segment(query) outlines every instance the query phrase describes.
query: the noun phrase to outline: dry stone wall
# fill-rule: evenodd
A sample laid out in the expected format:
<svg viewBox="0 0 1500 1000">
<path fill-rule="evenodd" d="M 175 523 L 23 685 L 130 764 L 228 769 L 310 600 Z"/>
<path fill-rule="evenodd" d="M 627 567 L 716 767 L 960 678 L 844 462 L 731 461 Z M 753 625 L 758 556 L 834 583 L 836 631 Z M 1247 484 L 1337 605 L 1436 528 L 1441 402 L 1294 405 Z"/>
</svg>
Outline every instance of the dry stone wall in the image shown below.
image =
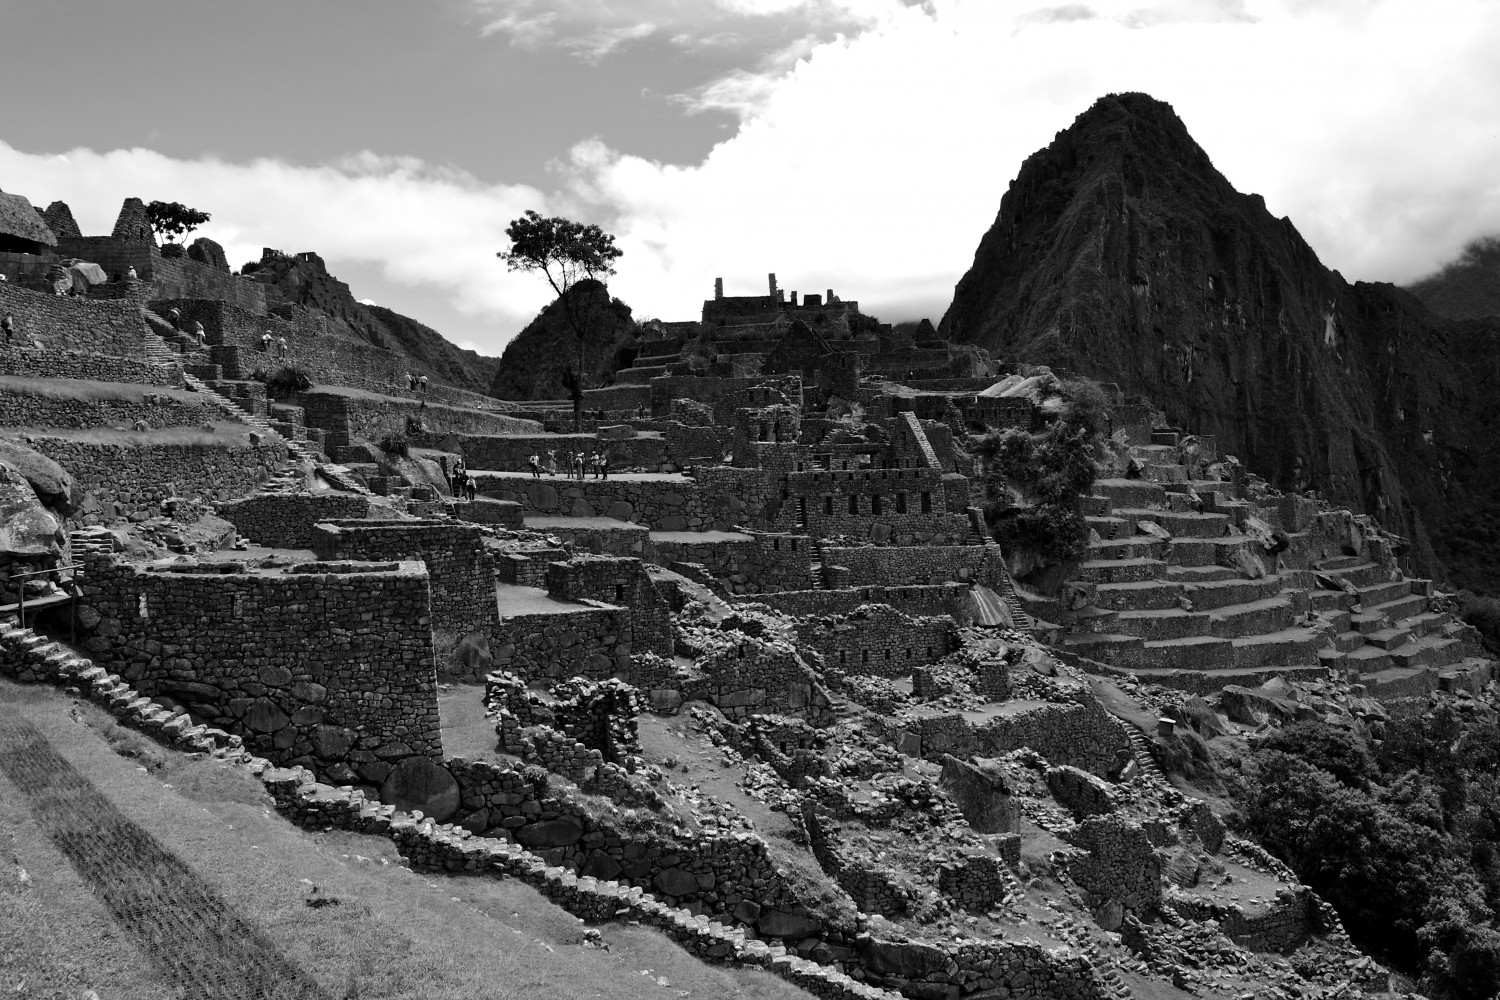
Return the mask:
<svg viewBox="0 0 1500 1000">
<path fill-rule="evenodd" d="M 938 584 L 920 584 L 897 586 L 867 586 L 830 590 L 797 590 L 758 594 L 748 598 L 793 616 L 820 615 L 846 615 L 865 604 L 886 604 L 908 615 L 948 615 L 960 620 L 968 614 L 965 603 L 970 585 L 951 582 Z"/>
<path fill-rule="evenodd" d="M 866 674 L 890 678 L 909 677 L 915 667 L 930 663 L 948 653 L 954 646 L 957 626 L 950 617 L 911 617 L 885 605 L 866 605 L 847 615 L 811 618 L 798 623 L 797 632 L 798 644 L 821 654 L 826 669 L 845 674 Z"/>
<path fill-rule="evenodd" d="M 7 282 L 0 284 L 0 315 L 8 313 L 13 317 L 17 346 L 39 340 L 46 351 L 78 351 L 144 361 L 146 340 L 149 335 L 136 304 L 127 300 L 101 301 L 52 295 L 21 288 Z"/>
<path fill-rule="evenodd" d="M 433 628 L 463 635 L 474 629 L 492 629 L 498 620 L 495 567 L 479 526 L 441 521 L 374 521 L 340 520 L 320 523 L 313 528 L 312 547 L 319 559 L 331 561 L 354 560 L 421 560 L 426 566 L 431 588 L 431 612 Z"/>
<path fill-rule="evenodd" d="M 675 464 L 669 460 L 667 443 L 663 437 L 653 434 L 606 441 L 593 434 L 544 434 L 527 432 L 540 430 L 539 425 L 527 425 L 506 417 L 515 427 L 491 428 L 471 434 L 459 434 L 456 443 L 448 440 L 444 446 L 462 454 L 469 468 L 494 471 L 529 471 L 529 457 L 536 453 L 543 463 L 545 480 L 556 486 L 566 481 L 565 477 L 552 476 L 545 473 L 548 451 L 553 450 L 560 455 L 581 452 L 587 455 L 603 451 L 609 453 L 611 474 L 628 471 L 674 471 Z M 429 436 L 423 440 L 437 440 Z"/>
<path fill-rule="evenodd" d="M 453 448 L 448 440 L 449 435 L 522 433 L 539 428 L 535 422 L 487 409 L 482 410 L 439 403 L 434 396 L 424 408 L 419 401 L 395 397 L 394 392 L 405 389 L 404 384 L 385 387 L 392 394 L 383 396 L 361 393 L 315 390 L 297 395 L 297 402 L 303 409 L 307 425 L 323 429 L 328 448 L 346 446 L 358 441 L 375 442 L 388 433 L 406 434 L 411 445 L 464 452 L 462 448 Z M 416 434 L 408 434 L 408 420 L 419 420 L 426 430 Z"/>
<path fill-rule="evenodd" d="M 734 594 L 754 594 L 806 588 L 810 582 L 814 547 L 810 536 L 789 534 L 756 532 L 743 536 L 713 536 L 706 540 L 694 539 L 690 533 L 657 536 L 651 540 L 650 560 L 669 568 L 678 563 L 700 563 L 706 572 L 723 583 L 726 590 Z"/>
<path fill-rule="evenodd" d="M 1137 915 L 1148 916 L 1156 912 L 1162 897 L 1161 863 L 1145 830 L 1138 824 L 1113 815 L 1090 817 L 1061 834 L 1062 838 L 1079 850 L 1063 858 L 1062 865 L 1074 882 L 1089 894 L 1091 906 L 1098 907 L 1113 899 Z"/>
<path fill-rule="evenodd" d="M 74 519 L 84 525 L 109 524 L 121 519 L 139 521 L 162 514 L 162 502 L 171 497 L 184 496 L 205 500 L 228 500 L 252 493 L 284 464 L 288 456 L 283 442 L 269 438 L 254 446 L 243 445 L 98 443 L 60 437 L 35 435 L 30 437 L 31 447 L 70 471 L 83 493 L 83 504 Z"/>
<path fill-rule="evenodd" d="M 218 505 L 218 515 L 233 524 L 240 535 L 255 544 L 275 548 L 310 549 L 313 544 L 313 526 L 323 521 L 367 518 L 370 510 L 370 499 L 362 494 L 326 493 L 322 494 L 257 494 L 238 500 Z"/>
<path fill-rule="evenodd" d="M 616 479 L 573 481 L 476 474 L 479 491 L 492 498 L 517 502 L 528 511 L 559 516 L 582 517 L 605 516 L 647 525 L 652 528 L 665 531 L 709 530 L 718 524 L 701 485 L 690 480 L 680 482 L 634 481 Z"/>
<path fill-rule="evenodd" d="M 165 387 L 180 388 L 184 382 L 181 366 L 155 364 L 140 360 L 82 351 L 0 345 L 0 374 L 30 378 L 60 378 L 129 383 Z"/>
<path fill-rule="evenodd" d="M 239 734 L 247 744 L 277 761 L 313 764 L 339 782 L 379 784 L 401 758 L 441 755 L 427 575 L 419 562 L 326 566 L 308 563 L 291 573 L 217 572 L 219 566 L 187 567 L 201 572 L 171 572 L 137 568 L 108 556 L 88 555 L 80 578 L 83 594 L 79 620 L 89 622 L 85 644 L 96 661 L 120 672 L 145 695 L 175 698 L 200 718 Z"/>
<path fill-rule="evenodd" d="M 1026 746 L 1036 751 L 1051 763 L 1071 765 L 1101 776 L 1109 773 L 1119 751 L 1130 747 L 1121 725 L 1090 697 L 1080 702 L 1052 703 L 1008 703 L 1003 711 L 972 722 L 960 713 L 905 712 L 890 722 L 890 739 L 905 751 L 940 763 L 946 753 L 962 758 L 975 755 L 998 756 Z"/>
<path fill-rule="evenodd" d="M 81 399 L 35 391 L 33 387 L 11 386 L 0 382 L 0 426 L 50 428 L 135 427 L 140 421 L 150 428 L 179 427 L 197 427 L 208 421 L 224 419 L 222 412 L 201 397 L 166 393 L 150 394 L 145 400 L 113 399 Z M 66 390 L 75 387 L 64 383 L 57 387 Z"/>
<path fill-rule="evenodd" d="M 956 546 L 878 546 L 846 547 L 824 546 L 822 550 L 824 567 L 842 566 L 848 574 L 837 574 L 837 585 L 859 587 L 897 580 L 918 584 L 935 585 L 950 582 L 977 583 L 992 587 L 999 583 L 1003 572 L 1000 548 L 987 545 L 960 545 Z"/>
</svg>

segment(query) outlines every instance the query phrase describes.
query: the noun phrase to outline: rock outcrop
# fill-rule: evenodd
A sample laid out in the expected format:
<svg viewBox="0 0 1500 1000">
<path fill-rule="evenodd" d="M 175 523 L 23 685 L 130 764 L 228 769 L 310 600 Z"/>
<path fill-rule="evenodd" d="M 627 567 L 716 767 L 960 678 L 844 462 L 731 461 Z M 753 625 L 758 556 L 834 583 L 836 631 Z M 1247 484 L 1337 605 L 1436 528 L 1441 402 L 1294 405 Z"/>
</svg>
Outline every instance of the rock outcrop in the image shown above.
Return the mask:
<svg viewBox="0 0 1500 1000">
<path fill-rule="evenodd" d="M 498 398 L 518 400 L 571 398 L 562 374 L 577 360 L 577 337 L 567 317 L 564 300 L 560 297 L 545 307 L 506 347 L 488 392 Z M 633 343 L 637 328 L 629 307 L 617 299 L 611 299 L 606 285 L 585 279 L 570 289 L 568 305 L 590 325 L 590 344 L 585 356 L 586 387 L 599 386 L 621 366 L 631 363 L 619 353 Z"/>
<path fill-rule="evenodd" d="M 1196 433 L 1217 435 L 1220 451 L 1235 454 L 1282 489 L 1318 489 L 1333 502 L 1377 517 L 1385 527 L 1411 539 L 1414 569 L 1440 573 L 1445 564 L 1455 581 L 1472 586 L 1500 587 L 1493 519 L 1500 515 L 1500 496 L 1488 472 L 1498 452 L 1500 413 L 1488 404 L 1500 356 L 1500 320 L 1453 321 L 1432 314 L 1417 298 L 1391 285 L 1355 283 L 1324 267 L 1288 219 L 1272 217 L 1260 195 L 1238 193 L 1218 171 L 1169 106 L 1142 93 L 1105 96 L 1022 166 L 940 325 L 943 336 L 987 347 L 1003 357 L 1071 369 L 1152 399 L 1176 423 Z"/>
</svg>

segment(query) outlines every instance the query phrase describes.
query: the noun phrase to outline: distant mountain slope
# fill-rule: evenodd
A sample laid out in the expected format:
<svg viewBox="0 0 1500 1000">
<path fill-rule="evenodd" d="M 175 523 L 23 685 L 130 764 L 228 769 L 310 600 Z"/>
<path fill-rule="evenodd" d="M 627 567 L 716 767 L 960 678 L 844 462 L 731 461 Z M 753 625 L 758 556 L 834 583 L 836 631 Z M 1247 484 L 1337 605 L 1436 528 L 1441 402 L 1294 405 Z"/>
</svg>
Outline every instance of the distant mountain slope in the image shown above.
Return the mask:
<svg viewBox="0 0 1500 1000">
<path fill-rule="evenodd" d="M 1408 290 L 1434 312 L 1447 318 L 1466 319 L 1500 316 L 1500 238 L 1490 237 L 1477 240 L 1469 244 L 1457 259 L 1445 266 L 1437 273 L 1408 286 Z"/>
<path fill-rule="evenodd" d="M 488 391 L 495 397 L 516 400 L 569 399 L 562 375 L 576 360 L 577 338 L 566 317 L 561 297 L 546 306 L 505 348 Z M 628 305 L 610 297 L 607 287 L 598 281 L 581 281 L 568 292 L 580 314 L 591 311 L 597 322 L 585 363 L 588 373 L 587 387 L 603 386 L 624 361 L 620 352 L 629 352 L 639 332 Z"/>
<path fill-rule="evenodd" d="M 427 325 L 383 307 L 365 305 L 355 300 L 347 284 L 328 273 L 324 260 L 312 252 L 294 255 L 268 255 L 255 265 L 246 265 L 245 277 L 279 288 L 286 301 L 318 310 L 342 322 L 351 336 L 378 347 L 411 357 L 413 371 L 425 374 L 437 381 L 472 392 L 487 394 L 500 360 L 457 347 Z"/>
<path fill-rule="evenodd" d="M 1500 590 L 1500 490 L 1493 472 L 1500 448 L 1500 321 L 1448 321 L 1396 286 L 1348 282 L 1323 265 L 1289 220 L 1272 217 L 1260 196 L 1241 194 L 1218 172 L 1169 106 L 1142 93 L 1105 96 L 1024 163 L 958 287 L 939 332 L 1011 357 L 1075 370 L 1150 398 L 1187 429 L 1217 435 L 1221 447 L 1282 488 L 1315 488 L 1336 503 L 1379 516 L 1387 527 L 1412 539 L 1416 569 L 1434 573 L 1445 563 L 1458 581 Z"/>
</svg>

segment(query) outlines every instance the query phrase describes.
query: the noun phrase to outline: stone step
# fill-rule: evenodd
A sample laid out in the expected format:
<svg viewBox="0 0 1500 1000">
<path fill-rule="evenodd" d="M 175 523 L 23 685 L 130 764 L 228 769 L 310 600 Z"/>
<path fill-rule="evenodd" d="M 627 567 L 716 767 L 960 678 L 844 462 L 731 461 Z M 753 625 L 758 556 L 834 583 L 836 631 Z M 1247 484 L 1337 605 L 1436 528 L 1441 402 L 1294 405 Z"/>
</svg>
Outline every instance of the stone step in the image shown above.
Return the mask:
<svg viewBox="0 0 1500 1000">
<path fill-rule="evenodd" d="M 1388 627 L 1368 633 L 1364 637 L 1369 644 L 1389 651 L 1406 644 L 1413 638 L 1407 629 L 1396 627 Z"/>
<path fill-rule="evenodd" d="M 1389 620 L 1394 622 L 1428 610 L 1429 599 L 1424 596 L 1414 595 L 1410 595 L 1371 606 L 1365 605 L 1364 610 L 1369 613 L 1374 613 L 1383 615 Z"/>
<path fill-rule="evenodd" d="M 1182 584 L 1152 580 L 1139 582 L 1102 584 L 1096 586 L 1093 603 L 1098 607 L 1119 611 L 1132 611 L 1180 609 L 1179 602 L 1183 595 L 1184 588 Z"/>
<path fill-rule="evenodd" d="M 1248 668 L 1277 664 L 1304 664 L 1314 662 L 1320 639 L 1317 630 L 1309 628 L 1289 628 L 1275 632 L 1232 639 L 1234 647 L 1234 666 Z"/>
<path fill-rule="evenodd" d="M 1144 476 L 1151 481 L 1160 484 L 1187 483 L 1187 470 L 1179 464 L 1148 464 L 1144 471 Z"/>
<path fill-rule="evenodd" d="M 1201 566 L 1182 566 L 1170 565 L 1167 569 L 1167 580 L 1196 585 L 1218 582 L 1245 580 L 1242 572 L 1237 569 L 1217 565 Z"/>
<path fill-rule="evenodd" d="M 1235 639 L 1285 631 L 1294 627 L 1294 621 L 1299 613 L 1298 604 L 1291 593 L 1283 593 L 1278 596 L 1217 609 L 1210 614 L 1212 634 L 1224 638 Z"/>
<path fill-rule="evenodd" d="M 1178 638 L 1148 641 L 1132 664 L 1147 667 L 1204 670 L 1215 670 L 1233 665 L 1234 651 L 1230 640 L 1209 636 L 1193 636 Z"/>
<path fill-rule="evenodd" d="M 1320 622 L 1324 623 L 1333 634 L 1341 634 L 1349 631 L 1352 618 L 1352 613 L 1345 611 L 1333 611 L 1326 610 L 1312 612 Z"/>
<path fill-rule="evenodd" d="M 1330 572 L 1321 565 L 1315 565 L 1313 569 L 1338 579 L 1345 580 L 1356 587 L 1367 586 L 1383 582 L 1387 582 L 1389 571 L 1377 564 L 1364 562 L 1351 567 Z"/>
<path fill-rule="evenodd" d="M 1283 578 L 1276 576 L 1269 576 L 1258 580 L 1233 579 L 1210 581 L 1187 585 L 1183 595 L 1193 602 L 1194 610 L 1210 610 L 1267 599 L 1278 595 L 1283 590 Z"/>
<path fill-rule="evenodd" d="M 1390 656 L 1395 665 L 1406 668 L 1424 667 L 1431 668 L 1447 666 L 1464 658 L 1463 644 L 1458 639 L 1440 638 L 1433 635 L 1419 639 L 1414 639 L 1396 648 L 1390 650 Z"/>
<path fill-rule="evenodd" d="M 1379 614 L 1368 612 L 1352 613 L 1350 624 L 1351 629 L 1361 634 L 1366 635 L 1390 626 L 1390 620 Z"/>
<path fill-rule="evenodd" d="M 1173 538 L 1169 543 L 1167 557 L 1170 564 L 1182 566 L 1205 566 L 1228 565 L 1237 549 L 1247 549 L 1253 554 L 1261 548 L 1254 540 L 1243 536 L 1227 536 L 1219 538 Z"/>
<path fill-rule="evenodd" d="M 1343 556 L 1331 557 L 1314 563 L 1314 568 L 1319 571 L 1334 573 L 1370 565 L 1364 556 Z"/>
<path fill-rule="evenodd" d="M 1079 564 L 1078 579 L 1088 582 L 1099 583 L 1118 583 L 1139 582 L 1162 578 L 1165 574 L 1166 564 L 1160 560 L 1154 559 L 1137 558 L 1117 560 L 1089 560 Z"/>
<path fill-rule="evenodd" d="M 1425 611 L 1397 621 L 1396 625 L 1407 630 L 1415 637 L 1419 638 L 1437 631 L 1453 622 L 1452 616 L 1444 612 L 1430 611 Z"/>
<path fill-rule="evenodd" d="M 1309 592 L 1309 601 L 1312 608 L 1319 611 L 1332 610 L 1346 611 L 1356 603 L 1354 596 L 1343 591 L 1315 589 Z"/>
<path fill-rule="evenodd" d="M 1098 533 L 1102 539 L 1111 540 L 1122 540 L 1131 538 L 1136 532 L 1135 524 L 1115 516 L 1086 516 L 1085 520 L 1089 528 Z"/>
<path fill-rule="evenodd" d="M 1160 485 L 1140 480 L 1118 479 L 1103 479 L 1095 481 L 1094 488 L 1096 494 L 1107 499 L 1112 507 L 1141 509 L 1166 507 L 1165 492 Z"/>
<path fill-rule="evenodd" d="M 1214 695 L 1225 686 L 1233 684 L 1255 689 L 1275 677 L 1298 681 L 1308 682 L 1326 679 L 1326 668 L 1314 663 L 1240 670 L 1230 667 L 1208 670 L 1191 668 L 1111 666 L 1114 673 L 1135 678 L 1142 682 L 1206 696 Z"/>
<path fill-rule="evenodd" d="M 1138 652 L 1143 648 L 1144 642 L 1139 636 L 1089 632 L 1063 636 L 1059 644 L 1063 649 L 1081 656 L 1108 663 L 1124 653 Z"/>
<path fill-rule="evenodd" d="M 1112 560 L 1141 558 L 1160 559 L 1165 555 L 1166 543 L 1162 540 L 1147 535 L 1135 535 L 1126 537 L 1108 537 L 1100 541 L 1091 541 L 1088 545 L 1089 558 L 1096 560 Z"/>
<path fill-rule="evenodd" d="M 1181 439 L 1181 432 L 1171 429 L 1152 430 L 1152 445 L 1169 447 L 1175 450 Z"/>
<path fill-rule="evenodd" d="M 1212 627 L 1210 616 L 1207 612 L 1189 612 L 1174 608 L 1165 610 L 1127 611 L 1120 613 L 1113 626 L 1118 633 L 1138 636 L 1149 641 L 1190 638 L 1209 635 Z"/>
<path fill-rule="evenodd" d="M 1359 602 L 1367 608 L 1376 605 L 1412 595 L 1409 582 L 1404 579 L 1396 581 L 1385 582 L 1357 588 Z"/>
<path fill-rule="evenodd" d="M 1114 515 L 1131 523 L 1143 520 L 1157 523 L 1176 539 L 1194 538 L 1215 539 L 1224 535 L 1230 522 L 1226 515 L 1213 513 L 1209 514 L 1136 508 L 1117 508 Z"/>
<path fill-rule="evenodd" d="M 1366 644 L 1345 653 L 1343 663 L 1346 667 L 1358 669 L 1361 674 L 1382 670 L 1393 666 L 1394 662 L 1388 651 L 1379 647 Z"/>
</svg>

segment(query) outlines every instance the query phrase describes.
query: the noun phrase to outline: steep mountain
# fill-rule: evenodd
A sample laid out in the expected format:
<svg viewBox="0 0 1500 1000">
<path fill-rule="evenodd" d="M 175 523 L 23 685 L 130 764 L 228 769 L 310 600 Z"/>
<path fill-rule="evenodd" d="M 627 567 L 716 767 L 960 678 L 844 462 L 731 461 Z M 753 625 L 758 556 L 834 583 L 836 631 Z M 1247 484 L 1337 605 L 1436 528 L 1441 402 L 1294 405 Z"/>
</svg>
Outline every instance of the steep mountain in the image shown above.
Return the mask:
<svg viewBox="0 0 1500 1000">
<path fill-rule="evenodd" d="M 549 304 L 506 346 L 488 392 L 495 397 L 514 400 L 570 399 L 562 374 L 576 361 L 577 337 L 567 315 L 564 300 L 560 297 Z M 619 300 L 611 298 L 605 284 L 585 279 L 567 292 L 575 315 L 587 319 L 590 333 L 585 359 L 587 388 L 605 384 L 617 369 L 630 363 L 621 352 L 630 353 L 639 330 L 629 307 Z"/>
<path fill-rule="evenodd" d="M 1500 238 L 1490 237 L 1476 240 L 1468 245 L 1458 258 L 1436 273 L 1409 286 L 1408 290 L 1436 314 L 1457 319 L 1467 319 L 1500 316 Z"/>
<path fill-rule="evenodd" d="M 354 298 L 348 285 L 328 272 L 325 262 L 315 253 L 284 254 L 269 250 L 260 261 L 248 264 L 241 270 L 245 277 L 276 287 L 287 302 L 318 310 L 340 322 L 350 336 L 381 348 L 405 354 L 412 359 L 412 369 L 448 385 L 482 394 L 487 393 L 500 361 L 460 348 L 444 339 L 438 332 L 410 318 L 383 307 L 365 305 Z"/>
<path fill-rule="evenodd" d="M 943 336 L 980 345 L 1004 357 L 1068 368 L 1150 398 L 1184 428 L 1217 436 L 1221 451 L 1236 455 L 1281 489 L 1316 489 L 1333 502 L 1373 515 L 1410 540 L 1413 568 L 1467 585 L 1500 591 L 1500 492 L 1492 472 L 1500 450 L 1500 322 L 1437 317 L 1412 294 L 1388 284 L 1351 283 L 1324 266 L 1288 219 L 1272 217 L 1260 195 L 1238 193 L 1215 168 L 1169 105 L 1141 93 L 1105 96 L 1022 165 L 939 327 Z"/>
</svg>

